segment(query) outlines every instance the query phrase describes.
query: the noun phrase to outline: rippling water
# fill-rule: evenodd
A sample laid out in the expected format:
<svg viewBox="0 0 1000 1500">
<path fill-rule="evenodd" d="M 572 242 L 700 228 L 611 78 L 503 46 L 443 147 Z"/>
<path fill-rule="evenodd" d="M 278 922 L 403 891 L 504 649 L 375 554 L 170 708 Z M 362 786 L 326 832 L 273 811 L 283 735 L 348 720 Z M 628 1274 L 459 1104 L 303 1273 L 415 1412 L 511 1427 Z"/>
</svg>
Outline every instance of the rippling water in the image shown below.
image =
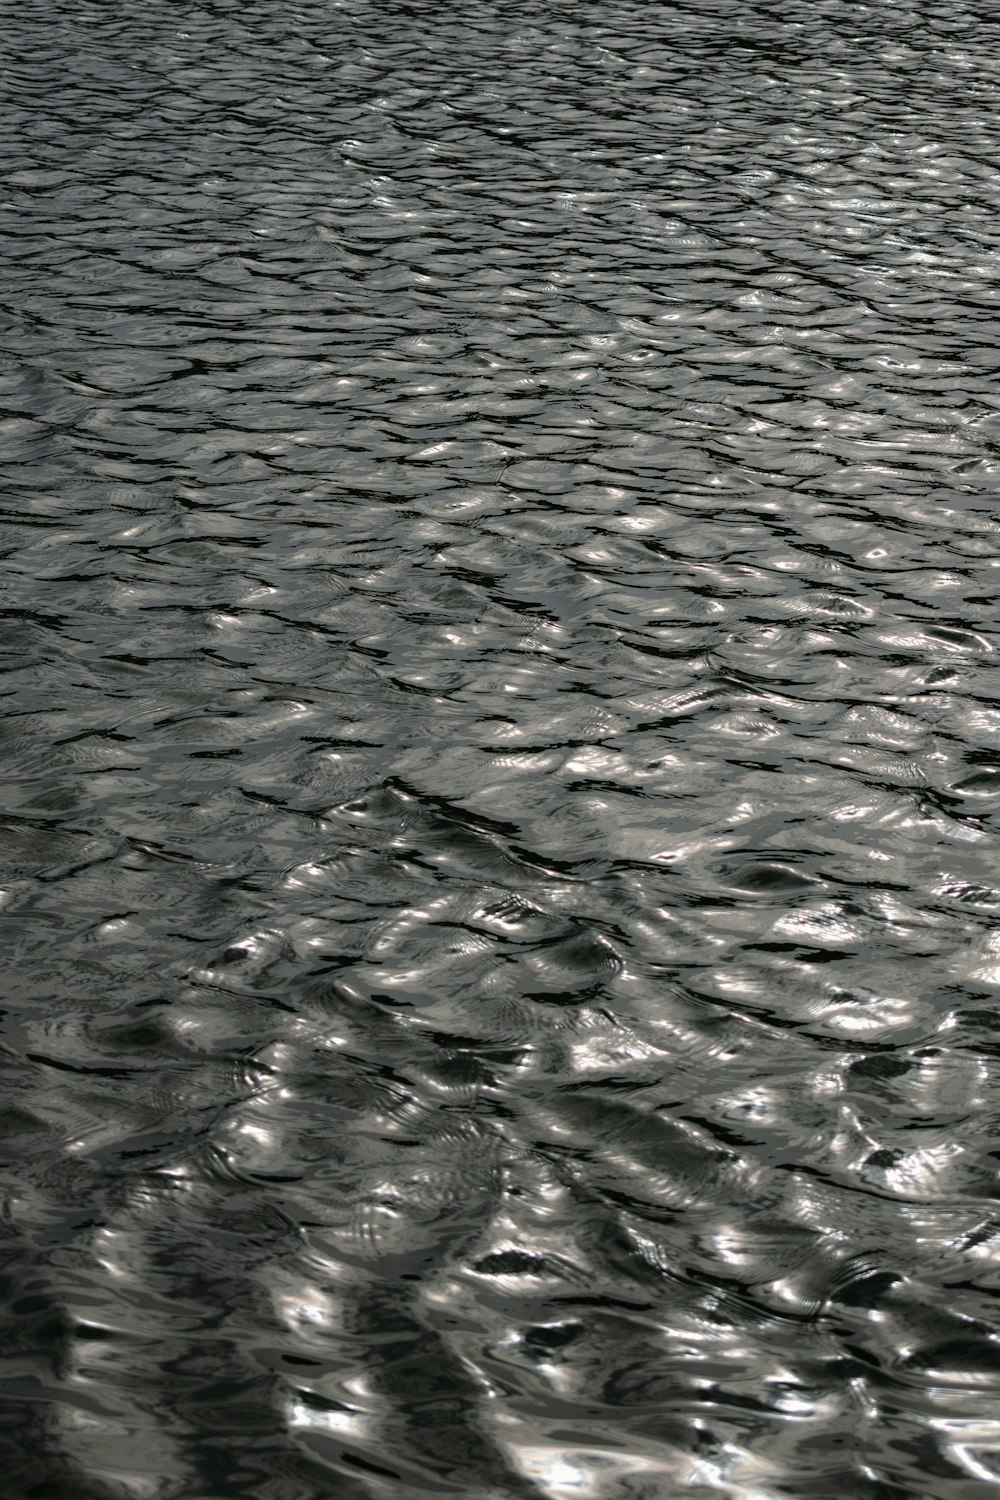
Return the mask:
<svg viewBox="0 0 1000 1500">
<path fill-rule="evenodd" d="M 1000 1483 L 1000 675 L 1000 381 L 1000 15 L 992 3 L 468 0 L 452 7 L 392 0 L 18 1 L 5 18 L 2 637 L 4 1060 L 0 1413 L 10 1500 L 383 1500 L 448 1494 L 490 1500 L 974 1499 Z"/>
</svg>

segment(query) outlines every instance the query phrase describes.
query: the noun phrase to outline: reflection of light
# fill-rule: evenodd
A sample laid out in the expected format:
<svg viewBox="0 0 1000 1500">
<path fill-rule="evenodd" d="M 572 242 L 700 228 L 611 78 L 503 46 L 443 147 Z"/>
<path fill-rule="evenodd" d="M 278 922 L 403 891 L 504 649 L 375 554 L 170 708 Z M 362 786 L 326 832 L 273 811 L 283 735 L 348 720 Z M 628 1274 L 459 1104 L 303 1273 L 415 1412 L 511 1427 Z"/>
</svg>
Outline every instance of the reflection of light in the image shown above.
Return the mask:
<svg viewBox="0 0 1000 1500">
<path fill-rule="evenodd" d="M 95 1235 L 95 1261 L 109 1277 L 124 1278 L 128 1274 L 126 1268 L 119 1261 L 120 1242 L 124 1239 L 122 1232 L 102 1227 Z"/>
<path fill-rule="evenodd" d="M 935 1191 L 943 1191 L 947 1185 L 946 1175 L 949 1165 L 965 1156 L 965 1148 L 955 1143 L 913 1151 L 901 1157 L 885 1171 L 885 1181 L 896 1193 L 906 1193 L 925 1198 Z"/>
<path fill-rule="evenodd" d="M 546 1489 L 573 1494 L 584 1494 L 592 1490 L 591 1476 L 586 1466 L 575 1457 L 561 1450 L 537 1447 L 520 1449 L 518 1455 L 522 1467 L 529 1478 Z"/>
<path fill-rule="evenodd" d="M 279 1317 L 295 1331 L 305 1326 L 328 1327 L 336 1322 L 336 1305 L 333 1299 L 313 1287 L 304 1286 L 294 1293 L 278 1298 L 276 1304 Z"/>
<path fill-rule="evenodd" d="M 603 1490 L 608 1480 L 620 1476 L 624 1471 L 676 1476 L 676 1468 L 673 1463 L 618 1451 L 583 1447 L 574 1451 L 542 1445 L 526 1445 L 514 1447 L 513 1456 L 519 1468 L 544 1493 L 554 1496 L 596 1496 Z M 748 1495 L 747 1500 L 758 1499 Z"/>
<path fill-rule="evenodd" d="M 950 1446 L 950 1452 L 967 1472 L 980 1479 L 997 1482 L 1000 1478 L 1000 1445 L 992 1447 L 974 1447 L 969 1444 L 955 1443 Z M 983 1461 L 987 1455 L 991 1457 L 993 1467 L 989 1466 Z"/>
<path fill-rule="evenodd" d="M 298 1429 L 320 1430 L 340 1433 L 357 1434 L 364 1425 L 364 1413 L 350 1409 L 321 1409 L 293 1399 L 287 1403 L 286 1413 L 289 1426 Z"/>
<path fill-rule="evenodd" d="M 945 1452 L 951 1455 L 964 1470 L 978 1479 L 995 1482 L 1000 1479 L 1000 1422 L 956 1418 L 932 1420 L 931 1425 L 943 1435 L 954 1439 L 943 1445 Z"/>
</svg>

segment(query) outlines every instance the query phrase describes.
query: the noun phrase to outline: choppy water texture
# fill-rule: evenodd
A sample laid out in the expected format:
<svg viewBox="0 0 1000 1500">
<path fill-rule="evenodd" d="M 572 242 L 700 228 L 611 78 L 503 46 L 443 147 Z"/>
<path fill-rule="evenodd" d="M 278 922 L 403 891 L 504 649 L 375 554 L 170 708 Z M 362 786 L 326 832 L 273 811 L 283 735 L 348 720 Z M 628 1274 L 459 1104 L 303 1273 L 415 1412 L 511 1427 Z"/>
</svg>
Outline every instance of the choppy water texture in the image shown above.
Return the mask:
<svg viewBox="0 0 1000 1500">
<path fill-rule="evenodd" d="M 18 0 L 3 21 L 4 436 L 2 619 L 5 1295 L 0 1330 L 4 1494 L 12 1500 L 570 1500 L 975 1499 L 1000 1483 L 1000 741 L 997 501 L 1000 477 L 1000 17 L 994 4 L 465 0 L 458 4 Z"/>
</svg>

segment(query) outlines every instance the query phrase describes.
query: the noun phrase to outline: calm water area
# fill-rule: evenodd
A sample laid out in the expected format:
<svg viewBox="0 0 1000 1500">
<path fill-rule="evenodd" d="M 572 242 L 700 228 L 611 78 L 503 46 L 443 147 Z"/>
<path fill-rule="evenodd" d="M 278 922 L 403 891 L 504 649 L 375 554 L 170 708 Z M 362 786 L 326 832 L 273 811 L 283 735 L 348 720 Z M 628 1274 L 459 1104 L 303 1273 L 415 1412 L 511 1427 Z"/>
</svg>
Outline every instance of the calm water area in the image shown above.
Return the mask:
<svg viewBox="0 0 1000 1500">
<path fill-rule="evenodd" d="M 0 1491 L 11 1500 L 984 1500 L 1000 1494 L 1000 15 L 994 0 L 71 0 L 7 0 L 0 39 L 0 962 Z"/>
</svg>

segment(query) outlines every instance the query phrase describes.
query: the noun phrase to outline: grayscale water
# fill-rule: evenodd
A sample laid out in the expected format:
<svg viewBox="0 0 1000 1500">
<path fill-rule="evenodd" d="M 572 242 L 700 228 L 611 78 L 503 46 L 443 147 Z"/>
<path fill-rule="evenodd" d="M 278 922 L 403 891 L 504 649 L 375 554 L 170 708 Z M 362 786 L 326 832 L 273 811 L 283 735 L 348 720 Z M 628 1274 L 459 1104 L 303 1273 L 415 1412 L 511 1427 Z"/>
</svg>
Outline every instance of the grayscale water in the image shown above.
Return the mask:
<svg viewBox="0 0 1000 1500">
<path fill-rule="evenodd" d="M 451 5 L 384 0 L 10 0 L 3 25 L 2 839 L 3 1031 L 0 1418 L 4 1500 L 976 1500 L 1000 1485 L 1000 13 L 989 1 L 467 0 Z"/>
</svg>

